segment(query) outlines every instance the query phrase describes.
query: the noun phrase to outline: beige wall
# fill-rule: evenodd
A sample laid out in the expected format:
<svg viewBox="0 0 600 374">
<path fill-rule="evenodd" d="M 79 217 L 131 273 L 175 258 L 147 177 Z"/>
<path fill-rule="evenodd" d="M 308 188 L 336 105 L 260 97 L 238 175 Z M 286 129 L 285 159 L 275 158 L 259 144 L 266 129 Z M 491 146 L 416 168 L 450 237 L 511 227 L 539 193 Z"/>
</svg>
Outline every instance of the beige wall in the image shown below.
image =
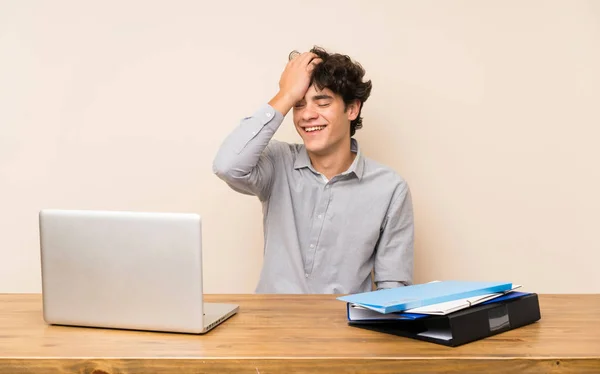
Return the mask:
<svg viewBox="0 0 600 374">
<path fill-rule="evenodd" d="M 375 86 L 364 110 L 365 127 L 356 134 L 366 154 L 398 170 L 412 187 L 416 217 L 416 283 L 439 279 L 509 280 L 538 292 L 600 292 L 599 262 L 600 190 L 600 130 L 600 1 L 257 1 L 249 2 L 151 1 L 0 1 L 0 292 L 40 292 L 40 277 L 37 213 L 40 208 L 60 208 L 198 212 L 204 219 L 205 290 L 210 293 L 253 293 L 261 265 L 262 239 L 261 212 L 258 200 L 235 193 L 211 173 L 211 162 L 219 144 L 243 116 L 249 115 L 276 92 L 278 79 L 291 49 L 305 50 L 316 44 L 352 55 L 364 65 Z M 279 140 L 300 141 L 288 119 L 276 136 Z"/>
</svg>

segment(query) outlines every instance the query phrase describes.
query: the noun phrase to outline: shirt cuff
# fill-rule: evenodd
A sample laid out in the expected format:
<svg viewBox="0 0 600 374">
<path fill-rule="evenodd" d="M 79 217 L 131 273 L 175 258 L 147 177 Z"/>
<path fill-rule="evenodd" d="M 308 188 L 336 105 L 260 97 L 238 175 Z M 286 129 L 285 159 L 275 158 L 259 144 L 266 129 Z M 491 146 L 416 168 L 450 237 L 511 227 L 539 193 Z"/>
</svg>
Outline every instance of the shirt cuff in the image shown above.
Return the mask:
<svg viewBox="0 0 600 374">
<path fill-rule="evenodd" d="M 270 122 L 273 121 L 278 124 L 279 124 L 283 121 L 284 117 L 280 112 L 267 103 L 258 108 L 250 118 L 258 119 L 259 123 L 264 126 Z"/>
<path fill-rule="evenodd" d="M 385 289 L 401 287 L 409 285 L 408 284 L 408 282 L 398 281 L 382 281 L 380 282 L 376 282 L 376 286 L 377 290 L 381 289 Z"/>
<path fill-rule="evenodd" d="M 283 115 L 268 104 L 263 104 L 258 110 L 254 112 L 252 116 L 244 118 L 239 136 L 234 147 L 235 153 L 240 154 L 248 144 L 252 140 L 259 135 L 265 126 L 269 125 L 273 131 L 268 133 L 269 139 L 281 124 L 283 121 Z"/>
</svg>

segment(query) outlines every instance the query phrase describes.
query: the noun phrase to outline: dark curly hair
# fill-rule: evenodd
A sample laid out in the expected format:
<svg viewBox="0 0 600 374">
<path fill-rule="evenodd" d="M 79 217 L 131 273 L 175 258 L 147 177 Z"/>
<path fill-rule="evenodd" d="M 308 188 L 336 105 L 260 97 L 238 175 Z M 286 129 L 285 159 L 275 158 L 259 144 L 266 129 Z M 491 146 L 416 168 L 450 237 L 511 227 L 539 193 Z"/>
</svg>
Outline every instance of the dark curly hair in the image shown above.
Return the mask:
<svg viewBox="0 0 600 374">
<path fill-rule="evenodd" d="M 314 84 L 320 90 L 327 88 L 341 96 L 346 105 L 358 99 L 360 103 L 359 113 L 356 119 L 351 121 L 350 136 L 354 135 L 357 129 L 362 128 L 362 120 L 361 113 L 364 103 L 370 95 L 372 84 L 370 80 L 363 82 L 365 71 L 359 63 L 351 60 L 349 56 L 336 53 L 329 53 L 321 47 L 316 46 L 310 50 L 322 59 L 322 63 L 316 66 L 312 73 L 311 85 Z"/>
</svg>

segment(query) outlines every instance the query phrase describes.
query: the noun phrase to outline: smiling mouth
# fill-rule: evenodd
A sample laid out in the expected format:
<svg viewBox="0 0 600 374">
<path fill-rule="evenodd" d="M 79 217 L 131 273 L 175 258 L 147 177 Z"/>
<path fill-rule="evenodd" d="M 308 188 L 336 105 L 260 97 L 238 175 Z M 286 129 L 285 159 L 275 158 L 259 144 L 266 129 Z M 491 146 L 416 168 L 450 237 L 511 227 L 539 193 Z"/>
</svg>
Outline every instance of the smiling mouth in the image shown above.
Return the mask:
<svg viewBox="0 0 600 374">
<path fill-rule="evenodd" d="M 313 133 L 318 132 L 324 129 L 327 126 L 313 126 L 311 127 L 306 127 L 302 129 L 306 132 L 308 132 Z"/>
</svg>

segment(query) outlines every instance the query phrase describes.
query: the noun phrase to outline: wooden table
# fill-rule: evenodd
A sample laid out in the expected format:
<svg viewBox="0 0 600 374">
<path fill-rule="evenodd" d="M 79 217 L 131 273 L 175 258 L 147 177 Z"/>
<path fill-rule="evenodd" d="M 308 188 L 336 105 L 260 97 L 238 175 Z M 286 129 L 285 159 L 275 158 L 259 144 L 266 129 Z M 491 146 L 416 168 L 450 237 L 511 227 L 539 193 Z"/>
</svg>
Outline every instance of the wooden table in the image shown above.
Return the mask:
<svg viewBox="0 0 600 374">
<path fill-rule="evenodd" d="M 251 374 L 309 372 L 342 373 L 440 373 L 470 372 L 493 373 L 600 373 L 600 295 L 540 295 L 541 320 L 534 324 L 455 348 L 370 331 L 348 326 L 345 313 L 345 304 L 330 295 L 208 295 L 207 301 L 239 303 L 240 313 L 205 335 L 192 335 L 54 326 L 47 326 L 42 319 L 42 301 L 40 295 L 0 294 L 0 373 L 150 373 L 247 373 Z"/>
</svg>

